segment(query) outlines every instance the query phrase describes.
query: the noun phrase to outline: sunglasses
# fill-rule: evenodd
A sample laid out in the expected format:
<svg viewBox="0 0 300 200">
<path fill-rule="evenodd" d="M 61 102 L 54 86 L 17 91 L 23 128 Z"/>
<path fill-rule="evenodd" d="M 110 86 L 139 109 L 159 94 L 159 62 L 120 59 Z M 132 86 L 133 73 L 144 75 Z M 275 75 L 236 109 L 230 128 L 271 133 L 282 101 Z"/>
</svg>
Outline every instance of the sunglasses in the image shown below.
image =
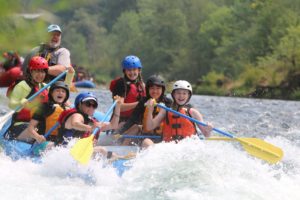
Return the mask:
<svg viewBox="0 0 300 200">
<path fill-rule="evenodd" d="M 88 101 L 83 103 L 86 107 L 92 107 L 96 109 L 98 106 L 97 104 L 90 102 L 92 101 Z"/>
</svg>

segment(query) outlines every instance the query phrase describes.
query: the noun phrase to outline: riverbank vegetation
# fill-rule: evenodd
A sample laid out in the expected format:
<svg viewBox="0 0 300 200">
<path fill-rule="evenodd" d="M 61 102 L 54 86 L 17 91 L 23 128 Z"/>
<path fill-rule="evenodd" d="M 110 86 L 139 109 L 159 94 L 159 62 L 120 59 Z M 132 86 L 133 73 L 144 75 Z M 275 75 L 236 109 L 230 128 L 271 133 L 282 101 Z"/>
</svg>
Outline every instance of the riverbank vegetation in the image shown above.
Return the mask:
<svg viewBox="0 0 300 200">
<path fill-rule="evenodd" d="M 143 74 L 145 78 L 154 73 L 158 73 L 164 76 L 167 80 L 186 79 L 193 84 L 195 93 L 201 94 L 286 99 L 300 99 L 300 15 L 300 2 L 291 0 L 176 0 L 100 0 L 72 1 L 62 0 L 40 1 L 36 0 L 20 1 L 9 1 L 1 0 L 0 39 L 1 49 L 6 50 L 14 49 L 24 55 L 34 46 L 40 43 L 46 36 L 45 29 L 49 23 L 59 23 L 63 29 L 63 46 L 69 48 L 72 54 L 72 62 L 88 68 L 99 83 L 106 83 L 114 77 L 121 75 L 120 62 L 125 55 L 134 54 L 140 57 L 143 63 Z M 25 13 L 37 14 L 36 17 L 25 15 Z"/>
</svg>

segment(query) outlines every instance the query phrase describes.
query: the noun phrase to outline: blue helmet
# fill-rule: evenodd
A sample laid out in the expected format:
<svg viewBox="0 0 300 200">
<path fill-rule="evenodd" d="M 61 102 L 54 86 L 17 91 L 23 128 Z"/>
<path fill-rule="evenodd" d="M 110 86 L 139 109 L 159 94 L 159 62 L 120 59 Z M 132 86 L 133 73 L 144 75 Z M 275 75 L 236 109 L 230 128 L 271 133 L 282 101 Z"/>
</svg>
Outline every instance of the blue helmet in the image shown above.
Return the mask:
<svg viewBox="0 0 300 200">
<path fill-rule="evenodd" d="M 81 92 L 83 93 L 78 94 L 76 98 L 75 97 L 75 101 L 74 103 L 76 108 L 78 109 L 79 103 L 90 100 L 96 101 L 95 102 L 98 106 L 98 101 L 96 97 L 93 93 L 89 92 Z"/>
<path fill-rule="evenodd" d="M 140 69 L 142 68 L 142 64 L 140 60 L 137 56 L 132 55 L 128 55 L 130 56 L 127 56 L 123 59 L 122 64 L 122 68 L 125 69 L 139 68 Z"/>
</svg>

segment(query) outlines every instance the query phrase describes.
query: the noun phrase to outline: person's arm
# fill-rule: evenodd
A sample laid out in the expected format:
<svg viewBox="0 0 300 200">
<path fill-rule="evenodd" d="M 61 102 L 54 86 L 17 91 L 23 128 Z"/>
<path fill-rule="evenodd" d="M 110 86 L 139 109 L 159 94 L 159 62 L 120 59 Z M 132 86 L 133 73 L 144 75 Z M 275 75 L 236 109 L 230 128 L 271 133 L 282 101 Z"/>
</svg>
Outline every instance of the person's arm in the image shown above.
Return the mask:
<svg viewBox="0 0 300 200">
<path fill-rule="evenodd" d="M 31 88 L 27 85 L 25 81 L 21 81 L 15 86 L 10 95 L 9 102 L 9 108 L 14 109 L 15 109 L 19 106 L 28 103 L 26 102 L 27 100 L 26 98 L 31 91 Z"/>
<path fill-rule="evenodd" d="M 73 114 L 69 119 L 68 118 L 65 124 L 65 128 L 69 129 L 73 129 L 77 130 L 82 131 L 92 132 L 93 128 L 92 126 L 84 124 L 84 119 L 82 115 L 78 113 Z"/>
<path fill-rule="evenodd" d="M 128 130 L 129 128 L 135 124 L 139 124 L 141 121 L 143 113 L 144 115 L 145 108 L 144 103 L 145 105 L 145 100 L 140 100 L 138 104 L 135 108 L 132 114 L 128 120 L 126 122 L 117 132 L 117 134 L 122 134 Z"/>
<path fill-rule="evenodd" d="M 70 55 L 70 51 L 65 48 L 61 48 L 57 50 L 58 51 L 53 53 L 58 54 L 58 57 L 57 64 L 52 66 L 49 66 L 48 73 L 49 74 L 53 76 L 56 76 L 60 74 L 70 67 L 71 66 Z"/>
<path fill-rule="evenodd" d="M 27 130 L 31 135 L 31 137 L 35 139 L 38 143 L 41 143 L 47 140 L 45 138 L 44 136 L 39 134 L 35 129 L 37 126 L 39 122 L 37 120 L 33 119 L 31 119 L 29 124 L 27 128 Z"/>
<path fill-rule="evenodd" d="M 213 128 L 211 123 L 207 123 L 207 126 L 203 126 L 199 124 L 197 124 L 197 125 L 205 137 L 209 137 L 212 130 L 212 128 Z M 193 108 L 191 108 L 190 111 L 191 117 L 201 122 L 203 122 L 203 117 L 201 113 L 197 110 Z"/>
<path fill-rule="evenodd" d="M 165 118 L 166 112 L 164 109 L 161 109 L 159 113 L 153 119 L 153 115 L 152 115 L 154 108 L 155 101 L 153 99 L 149 99 L 146 104 L 147 104 L 148 109 L 147 118 L 147 123 L 146 121 L 147 129 L 149 130 L 153 130 L 160 125 L 161 121 Z"/>
<path fill-rule="evenodd" d="M 64 65 L 52 65 L 54 66 L 49 66 L 48 70 L 48 74 L 53 76 L 57 76 L 63 72 L 67 69 Z"/>
<path fill-rule="evenodd" d="M 100 130 L 102 131 L 110 130 L 112 129 L 116 129 L 118 126 L 120 115 L 120 108 L 124 100 L 122 97 L 117 96 L 115 97 L 114 97 L 117 102 L 115 109 L 113 113 L 113 115 L 112 119 L 110 123 L 100 123 L 94 124 L 102 129 Z"/>
</svg>

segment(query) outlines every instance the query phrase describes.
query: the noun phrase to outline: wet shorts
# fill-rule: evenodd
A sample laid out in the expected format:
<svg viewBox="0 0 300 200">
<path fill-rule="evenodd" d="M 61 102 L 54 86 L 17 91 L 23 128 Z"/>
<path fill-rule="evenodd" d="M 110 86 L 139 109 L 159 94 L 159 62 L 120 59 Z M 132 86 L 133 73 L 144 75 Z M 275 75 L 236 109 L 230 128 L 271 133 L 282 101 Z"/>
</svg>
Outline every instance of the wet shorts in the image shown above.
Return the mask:
<svg viewBox="0 0 300 200">
<path fill-rule="evenodd" d="M 7 131 L 5 135 L 6 140 L 7 139 L 11 139 L 11 140 L 15 139 L 28 127 L 29 123 L 21 123 L 23 124 L 16 125 L 12 125 Z"/>
</svg>

